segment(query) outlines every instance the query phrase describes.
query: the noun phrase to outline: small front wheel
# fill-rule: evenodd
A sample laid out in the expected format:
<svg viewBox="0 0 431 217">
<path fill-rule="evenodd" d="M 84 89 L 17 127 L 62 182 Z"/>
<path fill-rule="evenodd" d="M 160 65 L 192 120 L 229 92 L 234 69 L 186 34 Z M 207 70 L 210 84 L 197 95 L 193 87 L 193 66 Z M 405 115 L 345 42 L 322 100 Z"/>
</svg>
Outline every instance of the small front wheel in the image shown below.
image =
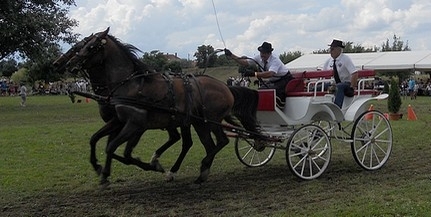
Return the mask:
<svg viewBox="0 0 431 217">
<path fill-rule="evenodd" d="M 317 178 L 325 171 L 329 164 L 332 150 L 330 140 L 325 131 L 319 126 L 312 124 L 308 124 L 297 129 L 290 137 L 287 144 L 286 155 L 286 159 L 290 170 L 298 177 L 305 180 L 309 180 Z"/>
<path fill-rule="evenodd" d="M 249 167 L 257 167 L 262 166 L 269 162 L 272 158 L 275 152 L 275 146 L 265 146 L 262 144 L 256 144 L 254 139 L 247 138 L 237 137 L 235 141 L 235 151 L 236 155 L 240 162 Z"/>
</svg>

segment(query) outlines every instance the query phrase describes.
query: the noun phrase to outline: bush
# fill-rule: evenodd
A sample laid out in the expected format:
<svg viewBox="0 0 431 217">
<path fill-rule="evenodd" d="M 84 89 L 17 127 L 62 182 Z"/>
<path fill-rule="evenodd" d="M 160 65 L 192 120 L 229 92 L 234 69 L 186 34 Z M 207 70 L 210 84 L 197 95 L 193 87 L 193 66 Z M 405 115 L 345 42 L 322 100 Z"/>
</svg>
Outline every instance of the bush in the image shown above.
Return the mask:
<svg viewBox="0 0 431 217">
<path fill-rule="evenodd" d="M 398 113 L 400 109 L 402 103 L 401 98 L 399 87 L 398 83 L 392 77 L 391 82 L 391 83 L 389 91 L 389 97 L 387 102 L 388 104 L 388 111 L 391 113 Z"/>
</svg>

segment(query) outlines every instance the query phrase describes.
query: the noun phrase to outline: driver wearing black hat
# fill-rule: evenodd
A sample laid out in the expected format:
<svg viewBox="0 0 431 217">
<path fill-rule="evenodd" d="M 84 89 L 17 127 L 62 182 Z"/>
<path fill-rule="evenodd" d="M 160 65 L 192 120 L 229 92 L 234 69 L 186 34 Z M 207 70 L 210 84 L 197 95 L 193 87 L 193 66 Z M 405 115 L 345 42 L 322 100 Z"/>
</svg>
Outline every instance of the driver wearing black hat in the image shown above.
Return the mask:
<svg viewBox="0 0 431 217">
<path fill-rule="evenodd" d="M 337 39 L 334 39 L 331 44 L 328 44 L 330 52 L 331 57 L 324 63 L 323 70 L 334 70 L 334 78 L 336 82 L 336 89 L 334 103 L 341 108 L 344 100 L 344 96 L 353 97 L 354 91 L 357 87 L 357 83 L 358 75 L 357 70 L 350 57 L 342 53 L 345 47 L 342 41 Z"/>
<path fill-rule="evenodd" d="M 264 79 L 266 80 L 264 84 L 260 86 L 260 88 L 267 89 L 275 89 L 277 97 L 277 105 L 283 108 L 286 96 L 285 91 L 285 87 L 288 82 L 292 77 L 288 69 L 280 59 L 280 58 L 272 54 L 273 49 L 271 43 L 263 42 L 263 44 L 257 48 L 260 54 L 250 59 L 244 58 L 239 57 L 235 55 L 229 50 L 225 48 L 225 55 L 230 57 L 238 63 L 245 66 L 252 65 L 256 63 L 260 66 L 260 71 L 253 72 L 249 71 L 243 73 L 243 76 L 253 76 L 259 79 Z"/>
</svg>

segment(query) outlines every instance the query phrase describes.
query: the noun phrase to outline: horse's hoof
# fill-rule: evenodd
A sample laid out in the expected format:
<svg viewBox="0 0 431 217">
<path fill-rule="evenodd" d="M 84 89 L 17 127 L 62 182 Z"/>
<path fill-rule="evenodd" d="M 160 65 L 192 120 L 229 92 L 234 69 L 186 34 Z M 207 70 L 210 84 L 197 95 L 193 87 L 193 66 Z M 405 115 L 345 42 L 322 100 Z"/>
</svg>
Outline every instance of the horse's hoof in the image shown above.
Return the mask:
<svg viewBox="0 0 431 217">
<path fill-rule="evenodd" d="M 199 176 L 194 182 L 194 184 L 199 185 L 200 185 L 205 182 L 205 181 L 202 176 Z"/>
<path fill-rule="evenodd" d="M 151 162 L 151 165 L 155 168 L 153 169 L 157 172 L 165 173 L 165 171 L 161 164 L 160 164 L 158 160 Z"/>
<path fill-rule="evenodd" d="M 158 155 L 155 153 L 154 152 L 151 158 L 151 162 L 150 160 L 151 164 L 157 161 L 158 161 L 159 155 Z"/>
<path fill-rule="evenodd" d="M 102 191 L 103 190 L 104 190 L 108 188 L 110 184 L 109 180 L 106 179 L 102 179 L 104 180 L 101 180 L 99 185 Z"/>
<path fill-rule="evenodd" d="M 165 181 L 168 182 L 173 182 L 175 179 L 176 174 L 171 172 L 170 170 L 169 173 L 168 171 L 165 177 Z"/>
<path fill-rule="evenodd" d="M 100 165 L 98 165 L 96 169 L 96 172 L 99 177 L 102 173 L 103 167 Z"/>
</svg>

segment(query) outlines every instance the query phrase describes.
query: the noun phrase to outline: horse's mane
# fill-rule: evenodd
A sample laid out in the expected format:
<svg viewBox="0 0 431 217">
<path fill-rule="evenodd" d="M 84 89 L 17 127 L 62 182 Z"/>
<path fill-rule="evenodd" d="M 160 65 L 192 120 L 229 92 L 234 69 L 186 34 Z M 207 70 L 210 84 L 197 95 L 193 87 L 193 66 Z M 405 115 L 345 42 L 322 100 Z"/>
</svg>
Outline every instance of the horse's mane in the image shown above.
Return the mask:
<svg viewBox="0 0 431 217">
<path fill-rule="evenodd" d="M 142 52 L 140 49 L 131 44 L 121 42 L 119 39 L 114 36 L 110 35 L 108 35 L 113 42 L 125 53 L 127 54 L 127 55 L 132 61 L 135 66 L 136 70 L 139 72 L 148 73 L 148 71 L 155 71 L 153 70 L 152 70 L 143 62 L 138 58 L 137 54 L 138 52 Z"/>
</svg>

